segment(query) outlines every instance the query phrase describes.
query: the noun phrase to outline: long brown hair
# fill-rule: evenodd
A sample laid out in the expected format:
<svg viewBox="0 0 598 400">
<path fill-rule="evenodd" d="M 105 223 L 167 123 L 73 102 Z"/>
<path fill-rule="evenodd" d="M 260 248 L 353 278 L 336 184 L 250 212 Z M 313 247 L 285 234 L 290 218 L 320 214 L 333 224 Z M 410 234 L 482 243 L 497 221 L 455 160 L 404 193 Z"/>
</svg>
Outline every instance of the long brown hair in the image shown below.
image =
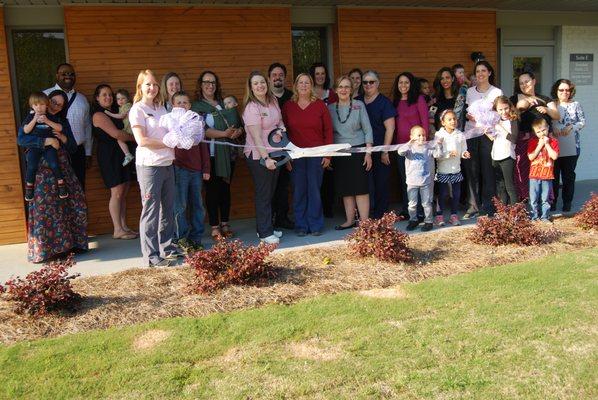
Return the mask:
<svg viewBox="0 0 598 400">
<path fill-rule="evenodd" d="M 275 102 L 274 96 L 271 94 L 269 82 L 268 78 L 260 71 L 252 71 L 249 75 L 246 84 L 244 99 L 244 106 L 247 106 L 251 101 L 264 106 L 268 106 L 271 103 Z M 265 80 L 266 86 L 266 104 L 262 103 L 259 99 L 257 99 L 253 93 L 251 86 L 251 82 L 252 78 L 257 76 L 261 77 Z"/>
<path fill-rule="evenodd" d="M 161 100 L 163 104 L 165 104 L 171 100 L 168 96 L 168 91 L 166 85 L 168 80 L 173 77 L 177 78 L 179 82 L 180 88 L 179 90 L 183 90 L 183 85 L 182 81 L 177 73 L 173 72 L 168 72 L 168 73 L 164 75 L 160 84 L 160 88 Z"/>
<path fill-rule="evenodd" d="M 516 107 L 515 107 L 511 101 L 507 96 L 502 95 L 495 98 L 493 104 L 492 110 L 496 112 L 498 104 L 507 104 L 509 107 L 509 120 L 514 121 L 519 119 L 519 114 Z"/>
</svg>

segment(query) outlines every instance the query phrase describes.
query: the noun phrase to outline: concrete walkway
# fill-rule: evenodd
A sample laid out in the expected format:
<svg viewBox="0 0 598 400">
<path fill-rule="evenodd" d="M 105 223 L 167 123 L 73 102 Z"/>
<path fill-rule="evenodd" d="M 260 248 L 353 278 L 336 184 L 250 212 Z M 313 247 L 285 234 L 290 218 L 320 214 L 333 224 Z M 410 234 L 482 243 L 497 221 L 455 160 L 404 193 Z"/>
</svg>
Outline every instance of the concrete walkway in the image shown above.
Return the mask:
<svg viewBox="0 0 598 400">
<path fill-rule="evenodd" d="M 85 276 L 90 276 L 107 274 L 143 266 L 140 250 L 139 240 L 113 240 L 110 234 L 90 237 L 90 251 L 76 256 L 77 263 L 73 272 L 78 272 Z M 34 264 L 26 262 L 27 246 L 22 244 L 0 246 L 0 284 L 12 276 L 24 276 L 28 273 L 41 267 L 39 264 Z M 334 242 L 342 240 L 350 231 L 334 231 L 334 226 L 343 222 L 339 210 L 337 218 L 325 220 L 325 228 L 322 236 L 318 237 L 309 236 L 299 237 L 291 231 L 285 231 L 278 251 L 291 248 L 301 248 L 305 246 L 318 246 L 334 244 Z M 257 244 L 258 240 L 255 233 L 255 219 L 245 219 L 232 221 L 231 225 L 236 234 L 237 238 L 248 244 Z M 575 199 L 572 210 L 576 212 L 589 197 L 592 191 L 598 192 L 598 180 L 577 181 Z M 206 226 L 206 234 L 204 234 L 204 245 L 208 246 L 212 244 L 211 238 L 207 237 L 209 233 L 209 226 Z M 398 228 L 404 230 L 408 222 L 400 222 Z M 461 221 L 465 225 L 474 224 L 475 220 Z M 435 229 L 452 229 L 448 227 Z M 413 233 L 420 233 L 419 229 Z"/>
</svg>

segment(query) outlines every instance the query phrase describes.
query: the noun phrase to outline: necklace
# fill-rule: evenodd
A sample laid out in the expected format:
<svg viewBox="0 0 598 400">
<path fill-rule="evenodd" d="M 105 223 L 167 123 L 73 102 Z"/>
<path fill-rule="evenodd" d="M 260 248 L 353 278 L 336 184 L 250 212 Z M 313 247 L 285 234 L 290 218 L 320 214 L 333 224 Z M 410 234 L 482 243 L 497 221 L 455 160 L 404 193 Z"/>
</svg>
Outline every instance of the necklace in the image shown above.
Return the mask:
<svg viewBox="0 0 598 400">
<path fill-rule="evenodd" d="M 339 109 L 339 101 L 337 101 L 335 105 L 335 109 L 338 121 L 342 124 L 346 123 L 350 116 L 352 111 L 352 98 L 349 103 L 349 111 L 345 119 L 343 120 L 342 121 L 340 116 Z"/>
</svg>

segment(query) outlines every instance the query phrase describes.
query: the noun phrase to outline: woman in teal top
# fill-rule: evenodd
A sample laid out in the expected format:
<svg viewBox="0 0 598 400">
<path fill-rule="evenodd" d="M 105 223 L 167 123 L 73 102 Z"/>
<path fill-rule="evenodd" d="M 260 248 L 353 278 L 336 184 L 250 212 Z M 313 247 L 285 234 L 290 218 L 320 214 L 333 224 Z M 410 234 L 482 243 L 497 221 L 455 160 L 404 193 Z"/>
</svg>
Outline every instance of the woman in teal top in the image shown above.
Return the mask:
<svg viewBox="0 0 598 400">
<path fill-rule="evenodd" d="M 337 195 L 342 196 L 347 220 L 342 224 L 335 227 L 336 230 L 342 230 L 354 227 L 356 223 L 355 218 L 357 209 L 361 220 L 367 219 L 369 215 L 369 183 L 368 174 L 372 166 L 371 153 L 363 152 L 359 153 L 353 153 L 349 156 L 343 156 L 335 157 L 334 164 L 334 179 Z M 373 133 L 365 105 L 362 101 L 351 98 L 352 83 L 348 76 L 342 76 L 337 80 L 336 89 L 339 101 L 328 106 L 333 124 L 334 138 L 334 143 L 347 143 L 354 147 L 364 147 L 371 148 L 373 141 Z"/>
</svg>

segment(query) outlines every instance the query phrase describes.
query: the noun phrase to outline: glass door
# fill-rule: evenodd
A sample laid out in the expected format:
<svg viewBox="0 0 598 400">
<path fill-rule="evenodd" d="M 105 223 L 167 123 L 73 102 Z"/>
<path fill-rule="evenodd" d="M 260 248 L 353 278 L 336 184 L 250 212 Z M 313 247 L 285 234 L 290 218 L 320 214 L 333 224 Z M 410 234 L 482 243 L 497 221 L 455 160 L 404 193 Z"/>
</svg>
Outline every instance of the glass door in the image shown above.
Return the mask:
<svg viewBox="0 0 598 400">
<path fill-rule="evenodd" d="M 66 61 L 64 33 L 62 30 L 12 30 L 11 34 L 12 44 L 12 58 L 16 79 L 15 112 L 18 123 L 22 120 L 24 116 L 28 111 L 27 99 L 31 92 L 43 90 L 55 84 L 56 67 Z"/>
<path fill-rule="evenodd" d="M 523 72 L 533 72 L 536 77 L 537 82 L 536 87 L 536 93 L 542 94 L 546 96 L 550 96 L 550 90 L 554 80 L 553 59 L 554 48 L 550 46 L 504 46 L 501 58 L 501 88 L 506 96 L 511 96 L 518 87 L 517 77 Z"/>
<path fill-rule="evenodd" d="M 323 62 L 328 68 L 329 74 L 331 71 L 331 67 L 328 63 L 328 56 L 326 28 L 322 27 L 312 28 L 305 28 L 293 27 L 292 32 L 293 68 L 293 80 L 299 73 L 308 73 L 309 67 L 316 62 Z"/>
</svg>

